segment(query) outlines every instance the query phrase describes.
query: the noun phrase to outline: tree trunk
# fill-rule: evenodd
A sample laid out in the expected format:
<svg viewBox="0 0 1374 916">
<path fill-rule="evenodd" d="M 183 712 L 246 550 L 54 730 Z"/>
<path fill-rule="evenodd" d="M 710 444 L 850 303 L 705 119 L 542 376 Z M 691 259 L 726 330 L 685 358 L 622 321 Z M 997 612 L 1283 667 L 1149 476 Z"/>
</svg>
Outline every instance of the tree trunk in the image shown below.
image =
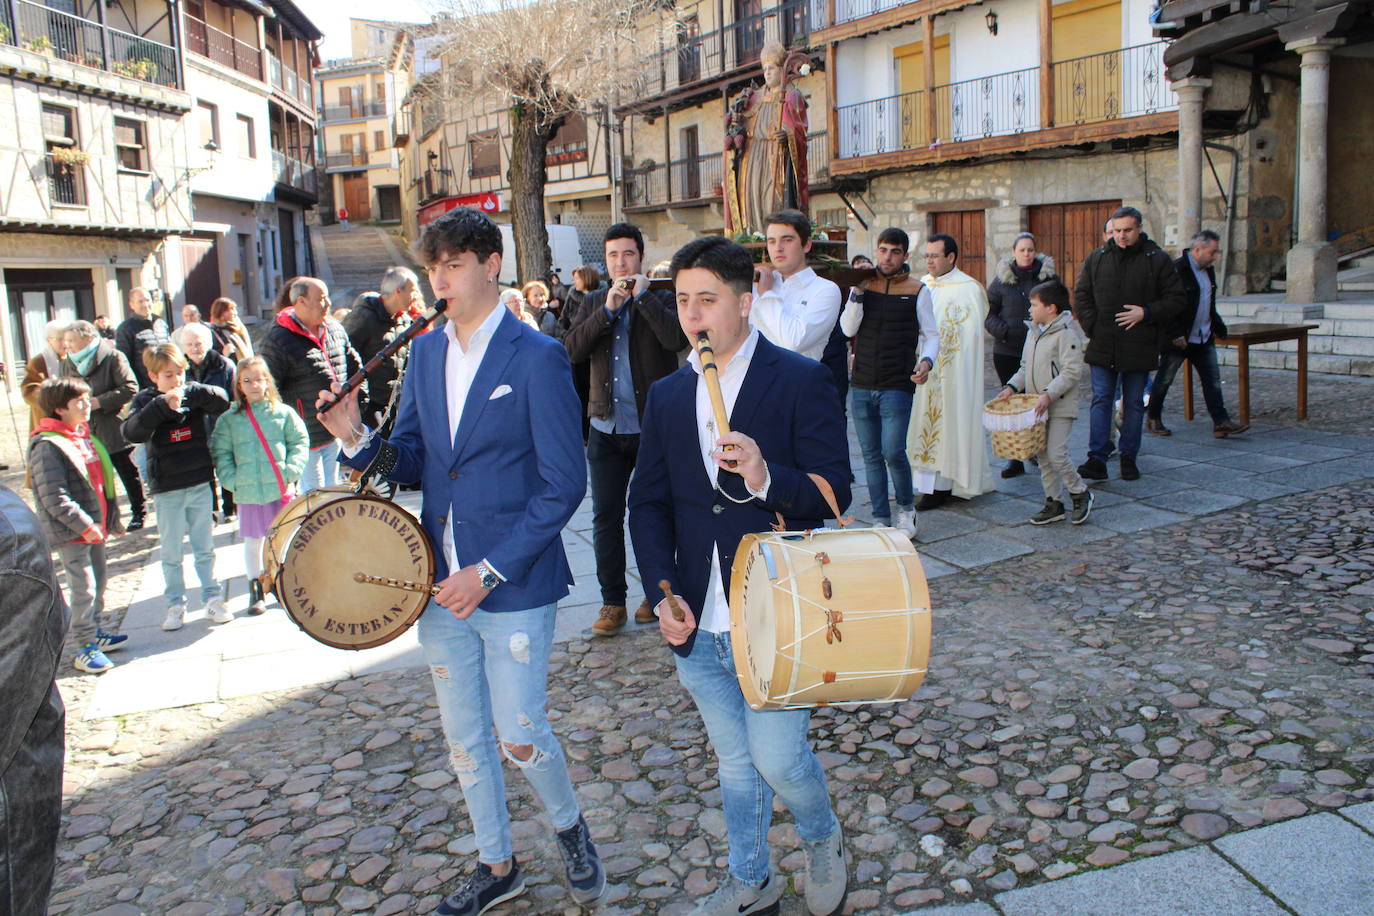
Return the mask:
<svg viewBox="0 0 1374 916">
<path fill-rule="evenodd" d="M 544 195 L 547 174 L 545 160 L 547 145 L 557 129 L 557 123 L 542 126 L 538 112 L 517 104 L 511 111 L 511 145 L 509 179 L 511 198 L 510 206 L 518 276 L 521 283 L 533 280 L 548 281 L 552 263 L 544 212 Z"/>
</svg>

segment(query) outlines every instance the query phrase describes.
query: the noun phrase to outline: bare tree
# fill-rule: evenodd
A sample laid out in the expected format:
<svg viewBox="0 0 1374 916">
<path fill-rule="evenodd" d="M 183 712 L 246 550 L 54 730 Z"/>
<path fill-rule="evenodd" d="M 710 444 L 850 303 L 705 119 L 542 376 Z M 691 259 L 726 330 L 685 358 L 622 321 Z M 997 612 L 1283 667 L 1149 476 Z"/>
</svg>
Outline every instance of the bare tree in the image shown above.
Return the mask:
<svg viewBox="0 0 1374 916">
<path fill-rule="evenodd" d="M 508 101 L 511 137 L 509 180 L 512 222 L 518 271 L 522 280 L 547 278 L 552 263 L 544 212 L 547 146 L 569 115 L 600 106 L 634 82 L 641 53 L 635 49 L 646 33 L 639 17 L 658 8 L 654 0 L 437 0 L 452 28 L 439 53 L 448 78 L 438 84 L 449 97 L 494 92 Z"/>
</svg>

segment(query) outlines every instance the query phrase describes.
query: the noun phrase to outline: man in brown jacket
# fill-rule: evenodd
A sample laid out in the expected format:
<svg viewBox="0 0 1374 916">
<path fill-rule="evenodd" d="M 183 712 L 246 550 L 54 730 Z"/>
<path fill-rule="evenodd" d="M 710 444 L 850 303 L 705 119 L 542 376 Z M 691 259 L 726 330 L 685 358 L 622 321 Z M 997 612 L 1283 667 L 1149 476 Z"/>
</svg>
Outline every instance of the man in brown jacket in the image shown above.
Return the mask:
<svg viewBox="0 0 1374 916">
<path fill-rule="evenodd" d="M 668 291 L 648 290 L 648 279 L 642 274 L 643 239 L 639 229 L 628 223 L 618 223 L 608 229 L 603 243 L 611 287 L 588 293 L 580 321 L 567 332 L 564 343 L 574 364 L 585 361 L 590 363 L 588 414 L 590 421 L 587 451 L 593 510 L 593 541 L 603 605 L 592 630 L 597 635 L 612 636 L 623 627 L 628 617 L 624 528 L 627 490 L 638 452 L 641 419 L 650 384 L 679 369 L 678 353 L 689 345 L 679 325 L 674 299 Z M 636 610 L 635 622 L 648 623 L 656 619 L 646 601 Z M 630 288 L 621 288 L 621 280 L 633 281 Z"/>
</svg>

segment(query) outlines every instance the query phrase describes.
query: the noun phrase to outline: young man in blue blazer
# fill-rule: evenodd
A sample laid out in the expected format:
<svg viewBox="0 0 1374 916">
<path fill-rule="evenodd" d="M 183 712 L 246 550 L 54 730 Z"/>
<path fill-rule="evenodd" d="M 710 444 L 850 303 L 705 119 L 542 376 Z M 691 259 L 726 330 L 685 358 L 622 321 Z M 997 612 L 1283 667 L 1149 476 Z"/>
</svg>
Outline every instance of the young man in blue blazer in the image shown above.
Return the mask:
<svg viewBox="0 0 1374 916">
<path fill-rule="evenodd" d="M 574 898 L 582 904 L 600 897 L 606 879 L 574 794 L 563 752 L 545 716 L 547 673 L 558 600 L 567 596 L 572 579 L 560 535 L 586 490 L 579 412 L 567 354 L 558 342 L 528 327 L 498 303 L 502 242 L 497 226 L 477 209 L 459 207 L 429 225 L 418 244 L 436 297 L 447 300 L 447 325 L 414 341 L 394 431 L 385 442 L 361 424 L 355 397 L 327 410 L 321 419 L 344 446 L 343 462 L 362 470 L 379 456 L 394 464 L 393 482 L 422 485 L 422 523 L 436 551 L 438 593 L 419 620 L 418 635 L 430 666 L 452 762 L 473 823 L 479 860 L 473 875 L 437 909 L 446 916 L 475 916 L 525 891 L 524 880 L 514 857 L 501 763 L 503 755 L 524 773 L 549 812 Z M 321 392 L 321 407 L 334 399 Z"/>
<path fill-rule="evenodd" d="M 679 321 L 689 341 L 705 329 L 712 341 L 731 432 L 718 432 L 697 353 L 686 366 L 652 386 L 645 411 L 638 462 L 629 493 L 630 529 L 643 582 L 672 581 L 686 611 L 682 623 L 659 601 L 660 630 L 675 652 L 679 678 L 699 709 L 716 754 L 729 840 L 729 870 L 714 894 L 695 909 L 694 916 L 735 916 L 776 912 L 785 880 L 772 872 L 767 837 L 775 792 L 792 812 L 807 855 L 806 901 L 811 914 L 832 914 L 842 909 L 847 885 L 847 865 L 840 825 L 832 808 L 823 771 L 808 741 L 809 710 L 755 711 L 744 700 L 733 665 L 727 599 L 734 553 L 744 533 L 767 531 L 776 511 L 791 529 L 819 527 L 830 511 L 808 473 L 820 474 L 831 484 L 842 512 L 850 497 L 847 443 L 840 404 L 829 371 L 816 362 L 773 345 L 749 325 L 753 262 L 745 248 L 720 237 L 703 237 L 681 248 L 671 262 Z"/>
</svg>

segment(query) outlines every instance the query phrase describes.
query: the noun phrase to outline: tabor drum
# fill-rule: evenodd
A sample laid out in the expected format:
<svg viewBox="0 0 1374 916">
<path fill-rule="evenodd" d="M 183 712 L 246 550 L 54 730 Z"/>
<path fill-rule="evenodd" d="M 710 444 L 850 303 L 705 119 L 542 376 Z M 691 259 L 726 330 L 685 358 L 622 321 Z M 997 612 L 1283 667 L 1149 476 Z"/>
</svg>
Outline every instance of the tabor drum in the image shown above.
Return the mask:
<svg viewBox="0 0 1374 916">
<path fill-rule="evenodd" d="M 295 498 L 280 509 L 264 536 L 262 550 L 263 570 L 262 580 L 265 588 L 275 594 L 277 577 L 290 542 L 305 517 L 313 511 L 330 502 L 358 494 L 355 487 L 348 485 L 317 488 Z"/>
<path fill-rule="evenodd" d="M 900 702 L 909 698 L 921 685 L 928 661 L 931 631 L 930 597 L 920 561 L 908 537 L 895 528 L 877 528 L 746 534 L 742 539 L 733 564 L 730 601 L 733 654 L 744 697 L 753 709 L 801 708 L 844 703 Z"/>
<path fill-rule="evenodd" d="M 300 518 L 288 542 L 275 575 L 275 593 L 291 617 L 306 634 L 327 645 L 345 649 L 367 649 L 386 643 L 404 633 L 418 618 L 432 597 L 435 564 L 432 546 L 420 523 L 402 507 L 376 495 L 348 495 L 320 501 Z"/>
</svg>

